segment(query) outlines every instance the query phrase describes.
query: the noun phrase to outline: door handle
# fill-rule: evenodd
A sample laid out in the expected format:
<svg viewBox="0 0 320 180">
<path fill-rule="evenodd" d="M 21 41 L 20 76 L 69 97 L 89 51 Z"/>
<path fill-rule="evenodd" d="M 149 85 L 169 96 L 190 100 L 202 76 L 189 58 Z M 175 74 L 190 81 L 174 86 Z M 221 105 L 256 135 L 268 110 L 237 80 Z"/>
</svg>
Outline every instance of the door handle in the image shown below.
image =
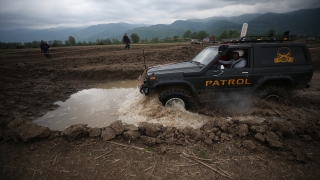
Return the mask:
<svg viewBox="0 0 320 180">
<path fill-rule="evenodd" d="M 244 74 L 248 74 L 248 72 L 241 72 Z"/>
</svg>

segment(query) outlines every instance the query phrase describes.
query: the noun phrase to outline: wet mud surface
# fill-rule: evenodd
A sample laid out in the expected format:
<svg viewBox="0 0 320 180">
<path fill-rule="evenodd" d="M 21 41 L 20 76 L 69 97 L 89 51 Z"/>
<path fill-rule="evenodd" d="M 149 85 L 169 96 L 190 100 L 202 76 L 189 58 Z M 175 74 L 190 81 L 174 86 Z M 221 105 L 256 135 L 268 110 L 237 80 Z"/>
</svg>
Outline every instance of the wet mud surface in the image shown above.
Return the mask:
<svg viewBox="0 0 320 180">
<path fill-rule="evenodd" d="M 141 100 L 149 110 L 146 116 L 146 122 L 129 127 L 118 124 L 103 128 L 93 128 L 82 125 L 77 125 L 65 131 L 51 131 L 42 127 L 34 127 L 32 121 L 57 108 L 54 102 L 65 101 L 73 94 L 84 89 L 89 89 L 101 83 L 113 80 L 136 79 L 144 70 L 144 60 L 148 66 L 189 60 L 205 47 L 200 45 L 179 44 L 169 45 L 132 45 L 132 49 L 123 51 L 122 46 L 100 46 L 55 48 L 51 48 L 52 58 L 48 59 L 41 55 L 37 49 L 1 50 L 0 71 L 0 140 L 1 166 L 0 177 L 7 179 L 168 179 L 316 179 L 320 176 L 320 60 L 320 44 L 309 44 L 315 70 L 311 88 L 294 92 L 287 101 L 269 101 L 248 97 L 248 101 L 238 101 L 231 103 L 199 104 L 191 112 L 212 117 L 211 121 L 207 122 L 200 128 L 163 126 L 155 121 L 147 121 L 154 117 L 168 115 L 168 110 L 160 106 L 148 104 L 148 98 Z M 43 137 L 30 138 L 37 131 Z M 264 121 L 258 122 L 257 117 L 263 117 Z"/>
</svg>

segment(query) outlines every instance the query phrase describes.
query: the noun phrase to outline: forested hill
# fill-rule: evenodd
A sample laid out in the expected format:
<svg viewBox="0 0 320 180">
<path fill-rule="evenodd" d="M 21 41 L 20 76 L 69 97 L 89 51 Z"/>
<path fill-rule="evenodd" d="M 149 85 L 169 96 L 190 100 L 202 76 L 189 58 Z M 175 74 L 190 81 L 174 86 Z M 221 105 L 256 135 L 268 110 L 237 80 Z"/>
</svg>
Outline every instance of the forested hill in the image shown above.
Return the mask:
<svg viewBox="0 0 320 180">
<path fill-rule="evenodd" d="M 208 18 L 204 20 L 194 20 L 196 19 L 182 21 L 182 20 L 177 21 L 169 25 L 153 26 L 141 28 L 136 28 L 128 31 L 128 33 L 137 33 L 141 39 L 145 39 L 143 38 L 151 39 L 154 37 L 158 37 L 160 39 L 167 37 L 172 37 L 175 35 L 182 36 L 184 31 L 189 30 L 194 31 L 198 31 L 203 30 L 210 34 L 214 34 L 219 35 L 222 31 L 227 30 L 236 30 L 240 32 L 243 24 L 245 22 L 249 24 L 247 34 L 263 34 L 267 32 L 271 29 L 275 30 L 276 33 L 281 34 L 286 31 L 290 31 L 290 34 L 303 35 L 311 35 L 320 34 L 320 7 L 315 9 L 307 9 L 286 13 L 277 13 L 255 14 L 246 14 L 241 16 L 235 17 L 216 17 Z"/>
<path fill-rule="evenodd" d="M 24 42 L 39 41 L 43 39 L 47 41 L 52 40 L 59 40 L 63 41 L 67 40 L 69 36 L 73 36 L 78 41 L 94 42 L 98 39 L 121 39 L 125 31 L 129 34 L 135 33 L 142 39 L 146 39 L 150 40 L 156 37 L 159 39 L 176 36 L 182 37 L 184 32 L 188 30 L 194 32 L 201 31 L 205 31 L 209 34 L 214 34 L 218 35 L 225 30 L 235 30 L 240 32 L 242 25 L 246 21 L 249 25 L 247 34 L 260 34 L 265 33 L 272 28 L 278 35 L 286 31 L 290 31 L 290 34 L 303 35 L 313 35 L 320 34 L 320 7 L 313 9 L 304 9 L 292 12 L 284 13 L 247 14 L 231 17 L 212 17 L 204 19 L 198 19 L 180 20 L 176 21 L 171 24 L 144 25 L 138 24 L 118 23 L 102 24 L 78 28 L 60 28 L 40 30 L 35 30 L 21 29 L 6 31 L 0 31 L 0 42 Z"/>
</svg>

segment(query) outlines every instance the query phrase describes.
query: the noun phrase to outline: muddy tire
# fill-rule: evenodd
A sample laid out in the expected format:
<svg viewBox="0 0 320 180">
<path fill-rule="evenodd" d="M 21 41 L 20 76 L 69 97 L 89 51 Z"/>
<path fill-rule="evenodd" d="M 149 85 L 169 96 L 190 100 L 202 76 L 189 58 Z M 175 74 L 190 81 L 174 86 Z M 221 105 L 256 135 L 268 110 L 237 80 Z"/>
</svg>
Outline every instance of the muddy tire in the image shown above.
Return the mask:
<svg viewBox="0 0 320 180">
<path fill-rule="evenodd" d="M 185 108 L 187 110 L 191 109 L 192 107 L 192 98 L 188 92 L 183 90 L 184 89 L 169 89 L 162 92 L 159 97 L 159 101 L 163 104 L 163 106 L 169 107 L 173 105 L 174 103 L 178 103 L 182 104 Z"/>
<path fill-rule="evenodd" d="M 290 96 L 291 90 L 290 92 L 290 88 L 287 88 L 289 87 L 282 84 L 282 85 L 278 83 L 274 83 L 276 84 L 271 84 L 265 85 L 258 89 L 257 92 L 258 97 L 262 98 L 263 99 L 270 100 L 274 101 L 274 100 L 278 101 L 286 99 Z"/>
</svg>

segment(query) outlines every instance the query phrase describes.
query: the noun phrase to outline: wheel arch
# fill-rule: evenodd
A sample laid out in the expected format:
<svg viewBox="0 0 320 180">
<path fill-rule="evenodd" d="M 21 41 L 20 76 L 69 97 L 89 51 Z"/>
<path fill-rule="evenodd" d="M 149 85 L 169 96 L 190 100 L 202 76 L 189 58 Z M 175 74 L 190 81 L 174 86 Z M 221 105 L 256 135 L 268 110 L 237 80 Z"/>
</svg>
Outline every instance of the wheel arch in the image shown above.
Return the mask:
<svg viewBox="0 0 320 180">
<path fill-rule="evenodd" d="M 274 84 L 278 83 L 277 84 L 281 83 L 282 86 L 286 86 L 287 88 L 291 90 L 294 89 L 294 83 L 293 79 L 289 76 L 285 75 L 272 75 L 268 76 L 265 76 L 259 79 L 255 85 L 254 84 L 253 90 L 257 90 L 262 87 L 266 85 Z"/>
</svg>

